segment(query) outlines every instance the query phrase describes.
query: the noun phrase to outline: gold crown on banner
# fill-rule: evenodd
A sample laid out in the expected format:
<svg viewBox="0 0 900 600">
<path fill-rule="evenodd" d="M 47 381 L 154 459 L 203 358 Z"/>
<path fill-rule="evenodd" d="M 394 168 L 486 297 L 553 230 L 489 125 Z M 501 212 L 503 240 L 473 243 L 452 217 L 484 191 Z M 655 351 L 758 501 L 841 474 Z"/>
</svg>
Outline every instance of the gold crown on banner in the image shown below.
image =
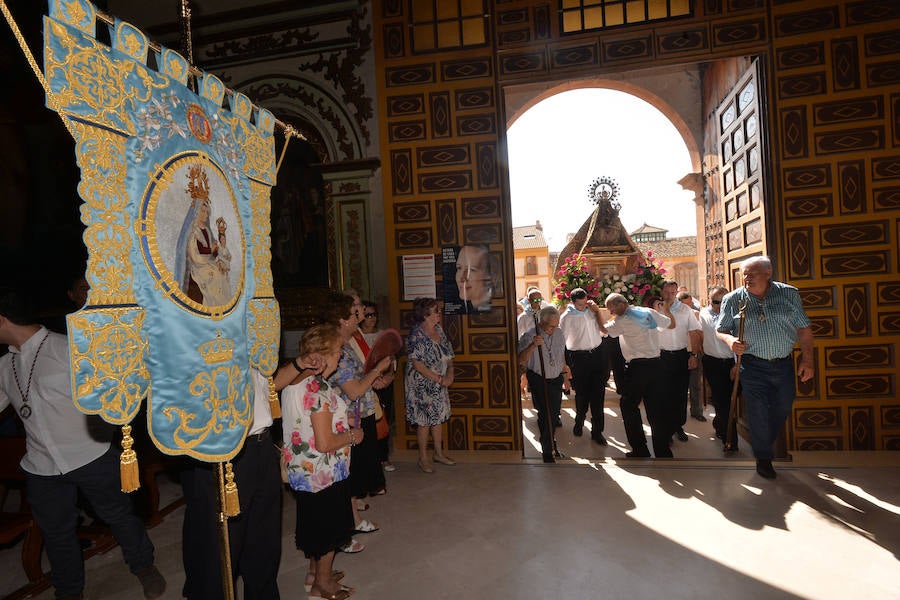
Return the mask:
<svg viewBox="0 0 900 600">
<path fill-rule="evenodd" d="M 207 364 L 214 364 L 231 360 L 235 348 L 235 344 L 232 340 L 222 339 L 221 334 L 221 330 L 217 330 L 215 339 L 200 345 L 198 349 Z"/>
<path fill-rule="evenodd" d="M 208 200 L 209 194 L 209 185 L 208 178 L 201 165 L 194 165 L 189 168 L 189 184 L 185 191 L 189 192 L 191 198 L 196 199 Z"/>
</svg>

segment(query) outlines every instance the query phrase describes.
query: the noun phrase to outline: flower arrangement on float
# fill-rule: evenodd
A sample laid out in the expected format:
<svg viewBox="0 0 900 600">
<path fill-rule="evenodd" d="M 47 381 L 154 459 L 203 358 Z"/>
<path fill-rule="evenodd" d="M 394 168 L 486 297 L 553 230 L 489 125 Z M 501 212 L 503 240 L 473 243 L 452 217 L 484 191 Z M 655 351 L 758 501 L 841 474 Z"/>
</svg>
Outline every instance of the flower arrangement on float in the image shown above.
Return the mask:
<svg viewBox="0 0 900 600">
<path fill-rule="evenodd" d="M 571 291 L 576 288 L 581 288 L 585 290 L 590 298 L 596 299 L 600 293 L 600 286 L 588 270 L 586 258 L 579 254 L 574 254 L 566 258 L 557 273 L 557 284 L 554 289 L 554 296 L 557 304 L 564 305 L 570 301 Z"/>
<path fill-rule="evenodd" d="M 617 273 L 607 273 L 599 284 L 598 303 L 603 304 L 607 296 L 612 293 L 618 293 L 624 296 L 629 304 L 636 304 L 638 299 L 632 287 L 632 282 L 635 276 L 634 274 L 623 276 Z"/>
<path fill-rule="evenodd" d="M 634 278 L 631 282 L 631 290 L 634 296 L 634 304 L 641 305 L 646 298 L 654 296 L 661 296 L 661 292 L 665 279 L 666 269 L 662 268 L 664 264 L 662 260 L 655 262 L 652 251 L 648 251 L 645 258 L 639 261 Z"/>
</svg>

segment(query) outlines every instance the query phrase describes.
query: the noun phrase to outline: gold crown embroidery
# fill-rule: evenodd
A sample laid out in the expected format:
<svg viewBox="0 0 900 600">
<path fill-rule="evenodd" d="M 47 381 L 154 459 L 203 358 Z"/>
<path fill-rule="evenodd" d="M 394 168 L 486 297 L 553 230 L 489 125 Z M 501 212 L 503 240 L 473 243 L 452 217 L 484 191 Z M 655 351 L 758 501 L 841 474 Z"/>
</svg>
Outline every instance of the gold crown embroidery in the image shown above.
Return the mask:
<svg viewBox="0 0 900 600">
<path fill-rule="evenodd" d="M 189 172 L 189 184 L 185 191 L 187 191 L 193 199 L 197 199 L 208 200 L 209 194 L 209 187 L 208 178 L 205 172 L 200 165 L 195 165 L 190 167 Z"/>
<path fill-rule="evenodd" d="M 198 349 L 207 364 L 214 364 L 228 361 L 232 359 L 235 346 L 235 342 L 221 338 L 221 330 L 217 330 L 216 339 L 201 344 Z"/>
</svg>

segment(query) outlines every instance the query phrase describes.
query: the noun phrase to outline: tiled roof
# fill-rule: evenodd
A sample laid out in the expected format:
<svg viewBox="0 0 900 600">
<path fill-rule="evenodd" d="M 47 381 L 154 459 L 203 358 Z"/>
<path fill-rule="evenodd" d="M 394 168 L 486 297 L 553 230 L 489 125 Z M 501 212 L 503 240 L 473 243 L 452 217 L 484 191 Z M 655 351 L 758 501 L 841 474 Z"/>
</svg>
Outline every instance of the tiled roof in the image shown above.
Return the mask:
<svg viewBox="0 0 900 600">
<path fill-rule="evenodd" d="M 650 233 L 663 233 L 668 232 L 668 230 L 652 226 L 645 223 L 643 225 L 634 231 L 630 232 L 631 236 Z"/>
<path fill-rule="evenodd" d="M 645 256 L 648 251 L 652 251 L 653 256 L 662 258 L 686 256 L 694 256 L 697 252 L 697 240 L 696 236 L 683 236 L 664 240 L 648 242 L 635 242 Z"/>
<path fill-rule="evenodd" d="M 513 245 L 514 249 L 540 248 L 546 248 L 548 245 L 544 237 L 543 231 L 535 225 L 528 225 L 530 226 L 513 227 Z"/>
</svg>

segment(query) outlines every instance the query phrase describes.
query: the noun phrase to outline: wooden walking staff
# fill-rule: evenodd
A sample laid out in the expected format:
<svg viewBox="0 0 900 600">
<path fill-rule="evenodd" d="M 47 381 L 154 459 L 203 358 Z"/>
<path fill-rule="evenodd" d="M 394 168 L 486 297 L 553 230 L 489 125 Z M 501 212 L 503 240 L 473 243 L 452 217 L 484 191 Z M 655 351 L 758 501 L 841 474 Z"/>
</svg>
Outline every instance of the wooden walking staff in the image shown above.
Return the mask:
<svg viewBox="0 0 900 600">
<path fill-rule="evenodd" d="M 739 388 L 740 374 L 740 370 L 742 355 L 737 355 L 735 363 L 735 374 L 731 396 L 731 400 L 728 423 L 728 429 L 726 435 L 726 447 L 732 447 L 734 442 L 734 430 L 736 425 L 737 411 L 737 397 Z M 747 307 L 747 301 L 743 300 L 739 306 L 739 314 L 738 341 L 743 343 L 743 338 L 745 318 L 745 314 Z"/>
<path fill-rule="evenodd" d="M 550 413 L 549 388 L 547 383 L 545 366 L 542 348 L 543 344 L 537 347 L 544 391 L 545 407 L 545 418 L 547 430 L 553 454 L 549 461 L 545 458 L 545 462 L 556 462 L 553 457 L 564 458 L 559 450 Z M 541 335 L 538 318 L 536 311 L 533 315 L 534 319 L 536 335 Z M 542 445 L 542 455 L 543 453 L 543 443 Z"/>
</svg>

